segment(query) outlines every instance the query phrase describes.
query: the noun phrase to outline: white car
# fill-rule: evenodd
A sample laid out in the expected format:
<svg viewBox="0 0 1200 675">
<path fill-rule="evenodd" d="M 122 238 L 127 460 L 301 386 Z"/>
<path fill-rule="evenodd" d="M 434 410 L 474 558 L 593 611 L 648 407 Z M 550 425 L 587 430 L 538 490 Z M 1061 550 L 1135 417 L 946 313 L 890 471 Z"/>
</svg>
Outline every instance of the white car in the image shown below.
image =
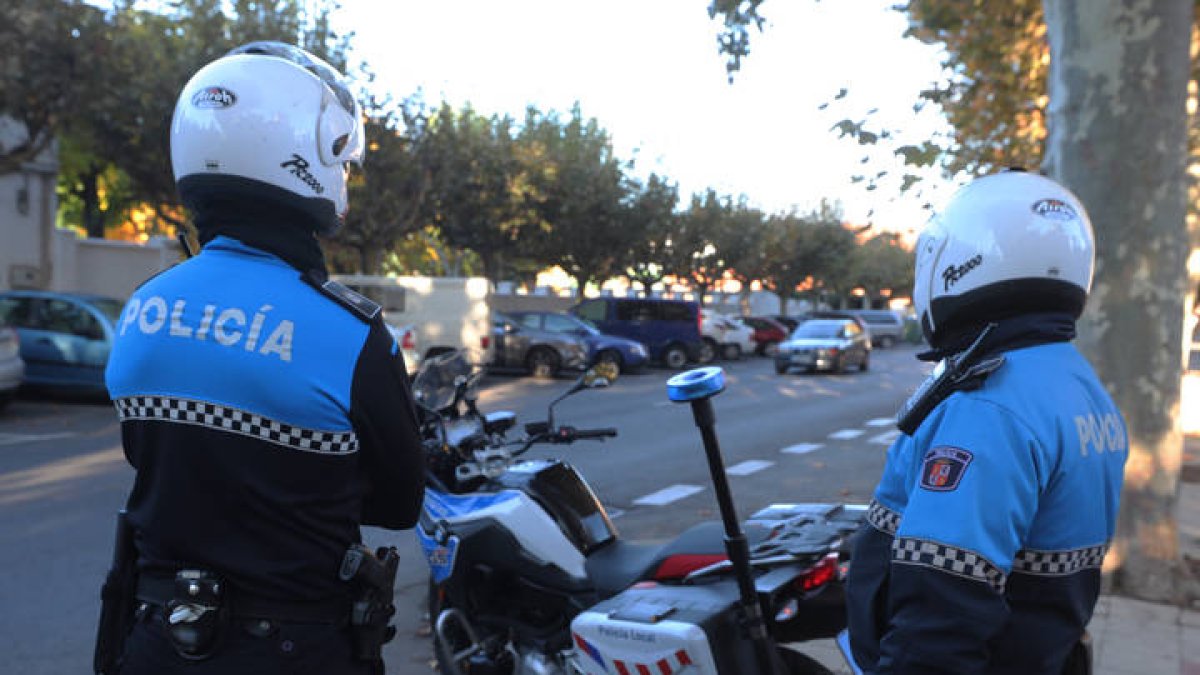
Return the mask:
<svg viewBox="0 0 1200 675">
<path fill-rule="evenodd" d="M 702 317 L 701 330 L 703 339 L 713 354 L 729 360 L 736 360 L 746 353 L 754 353 L 756 345 L 753 339 L 754 330 L 736 318 L 722 314 L 707 308 L 701 308 Z"/>
</svg>

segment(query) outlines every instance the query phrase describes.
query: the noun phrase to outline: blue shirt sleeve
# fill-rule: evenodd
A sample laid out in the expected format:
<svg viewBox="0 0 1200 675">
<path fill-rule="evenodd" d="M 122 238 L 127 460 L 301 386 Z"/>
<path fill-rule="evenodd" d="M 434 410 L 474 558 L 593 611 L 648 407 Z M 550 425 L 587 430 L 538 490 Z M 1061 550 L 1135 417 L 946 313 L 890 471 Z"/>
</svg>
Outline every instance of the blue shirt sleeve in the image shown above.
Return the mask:
<svg viewBox="0 0 1200 675">
<path fill-rule="evenodd" d="M 880 645 L 879 672 L 982 672 L 988 664 L 987 641 L 1000 632 L 1010 614 L 1002 591 L 1008 574 L 1036 513 L 1041 486 L 1040 447 L 1027 427 L 1003 406 L 983 398 L 961 393 L 946 400 L 907 444 L 906 464 L 888 470 L 902 473 L 905 504 L 893 546 L 887 603 L 890 622 Z"/>
</svg>

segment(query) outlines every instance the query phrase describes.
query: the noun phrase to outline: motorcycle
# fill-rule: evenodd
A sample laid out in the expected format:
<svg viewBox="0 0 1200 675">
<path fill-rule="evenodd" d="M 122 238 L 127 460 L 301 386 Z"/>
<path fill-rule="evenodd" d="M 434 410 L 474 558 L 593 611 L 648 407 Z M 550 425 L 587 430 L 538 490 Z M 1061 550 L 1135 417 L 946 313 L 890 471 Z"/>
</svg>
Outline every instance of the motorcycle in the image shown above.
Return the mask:
<svg viewBox="0 0 1200 675">
<path fill-rule="evenodd" d="M 413 392 L 421 412 L 428 470 L 426 498 L 416 531 L 430 569 L 429 606 L 437 665 L 442 675 L 623 675 L 682 672 L 712 674 L 810 675 L 830 672 L 814 659 L 783 644 L 835 636 L 845 625 L 843 582 L 849 559 L 848 539 L 866 516 L 864 504 L 775 504 L 756 512 L 741 525 L 736 519 L 711 425 L 701 427 L 723 521 L 700 523 L 665 544 L 622 540 L 609 515 L 581 474 L 563 459 L 522 459 L 523 454 L 539 444 L 563 445 L 615 437 L 617 429 L 582 429 L 554 423 L 554 407 L 569 396 L 608 385 L 614 375 L 598 363 L 548 405 L 546 420 L 524 424 L 523 434 L 515 434 L 516 415 L 506 411 L 482 414 L 476 405 L 479 374 L 459 352 L 426 360 L 413 380 Z M 719 374 L 720 368 L 702 368 L 671 379 Z M 707 405 L 708 398 L 690 401 L 695 411 Z"/>
</svg>

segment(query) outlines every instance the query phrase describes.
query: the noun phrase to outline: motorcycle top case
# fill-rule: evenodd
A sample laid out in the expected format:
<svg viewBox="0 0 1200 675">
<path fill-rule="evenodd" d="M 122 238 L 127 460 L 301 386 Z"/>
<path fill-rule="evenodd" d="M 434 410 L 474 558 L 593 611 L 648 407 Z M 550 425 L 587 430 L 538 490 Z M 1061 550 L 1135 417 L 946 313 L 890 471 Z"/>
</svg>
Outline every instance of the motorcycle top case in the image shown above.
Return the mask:
<svg viewBox="0 0 1200 675">
<path fill-rule="evenodd" d="M 667 586 L 648 584 L 633 587 L 576 615 L 571 625 L 575 665 L 579 672 L 589 675 L 638 675 L 642 673 L 701 675 L 742 675 L 755 660 L 753 645 L 739 626 L 738 593 L 735 582 L 728 580 L 703 585 L 687 586 Z"/>
</svg>

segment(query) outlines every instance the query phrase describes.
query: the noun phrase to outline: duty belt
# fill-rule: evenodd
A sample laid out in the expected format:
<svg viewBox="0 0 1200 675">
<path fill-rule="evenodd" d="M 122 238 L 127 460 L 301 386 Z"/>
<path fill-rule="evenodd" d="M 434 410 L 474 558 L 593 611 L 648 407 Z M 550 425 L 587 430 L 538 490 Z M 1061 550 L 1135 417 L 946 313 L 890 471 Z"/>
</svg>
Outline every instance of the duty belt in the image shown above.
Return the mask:
<svg viewBox="0 0 1200 675">
<path fill-rule="evenodd" d="M 268 619 L 288 623 L 316 623 L 342 625 L 348 624 L 350 612 L 350 601 L 298 602 L 269 599 L 240 592 L 231 595 L 229 610 L 233 617 L 245 619 Z M 142 602 L 163 607 L 175 596 L 175 578 L 171 577 L 142 573 L 137 581 L 136 598 Z"/>
</svg>

